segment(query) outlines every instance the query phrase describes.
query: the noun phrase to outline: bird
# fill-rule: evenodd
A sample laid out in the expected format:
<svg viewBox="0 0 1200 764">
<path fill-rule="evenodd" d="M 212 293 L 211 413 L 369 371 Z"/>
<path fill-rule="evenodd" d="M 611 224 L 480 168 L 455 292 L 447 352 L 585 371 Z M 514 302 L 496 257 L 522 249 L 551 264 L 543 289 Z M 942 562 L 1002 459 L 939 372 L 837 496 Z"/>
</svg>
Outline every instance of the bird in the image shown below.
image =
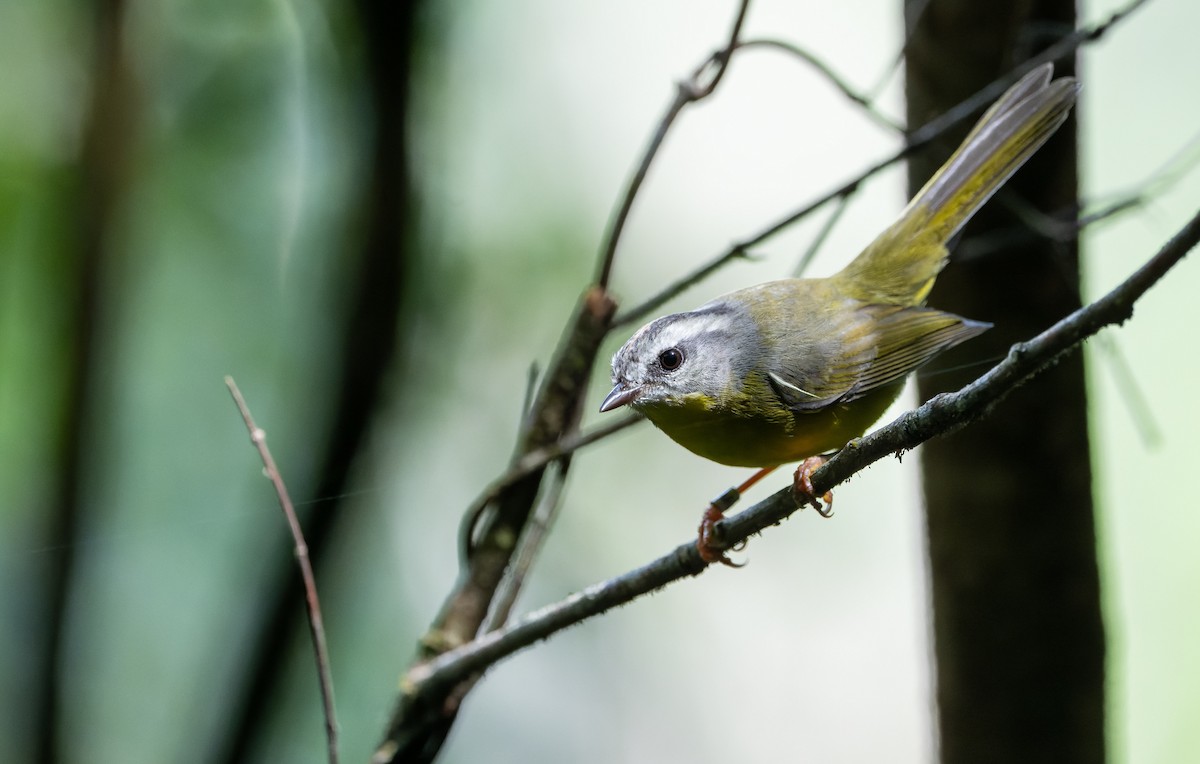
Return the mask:
<svg viewBox="0 0 1200 764">
<path fill-rule="evenodd" d="M 893 223 L 841 270 L 829 277 L 774 280 L 725 294 L 695 309 L 656 318 L 636 332 L 612 357 L 612 388 L 599 407 L 605 413 L 627 405 L 642 414 L 671 439 L 697 455 L 725 465 L 761 468 L 743 488 L 780 465 L 801 462 L 795 477 L 796 497 L 820 509 L 808 478 L 829 454 L 864 433 L 897 398 L 908 375 L 938 354 L 986 331 L 991 325 L 924 305 L 937 275 L 948 262 L 950 242 L 968 220 L 1065 121 L 1080 89 L 1074 77 L 1053 78 L 1052 63 L 1034 68 L 1005 92 L 982 116 L 948 161 L 934 174 Z M 713 527 L 724 509 L 713 503 L 702 520 L 698 545 L 703 560 L 729 562 L 715 540 Z"/>
</svg>

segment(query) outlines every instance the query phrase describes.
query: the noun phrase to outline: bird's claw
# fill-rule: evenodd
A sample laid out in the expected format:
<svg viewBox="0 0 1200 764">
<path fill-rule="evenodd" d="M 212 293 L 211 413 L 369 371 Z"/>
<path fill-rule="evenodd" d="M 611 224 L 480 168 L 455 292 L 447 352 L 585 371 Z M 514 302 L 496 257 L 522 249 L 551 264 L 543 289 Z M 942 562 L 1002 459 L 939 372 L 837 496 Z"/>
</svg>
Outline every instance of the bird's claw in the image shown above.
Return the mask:
<svg viewBox="0 0 1200 764">
<path fill-rule="evenodd" d="M 808 505 L 814 508 L 822 517 L 827 518 L 832 516 L 832 506 L 833 498 L 831 490 L 826 492 L 818 498 L 812 486 L 811 477 L 814 472 L 826 463 L 826 459 L 821 456 L 812 456 L 805 459 L 798 467 L 794 475 L 793 495 L 799 505 Z"/>
<path fill-rule="evenodd" d="M 707 564 L 720 563 L 729 567 L 738 568 L 743 567 L 745 563 L 735 563 L 725 553 L 725 549 L 721 535 L 716 528 L 716 524 L 724 518 L 722 510 L 714 504 L 710 504 L 704 513 L 698 529 L 697 550 L 702 560 Z M 731 547 L 735 551 L 739 551 L 745 547 L 744 541 Z"/>
</svg>

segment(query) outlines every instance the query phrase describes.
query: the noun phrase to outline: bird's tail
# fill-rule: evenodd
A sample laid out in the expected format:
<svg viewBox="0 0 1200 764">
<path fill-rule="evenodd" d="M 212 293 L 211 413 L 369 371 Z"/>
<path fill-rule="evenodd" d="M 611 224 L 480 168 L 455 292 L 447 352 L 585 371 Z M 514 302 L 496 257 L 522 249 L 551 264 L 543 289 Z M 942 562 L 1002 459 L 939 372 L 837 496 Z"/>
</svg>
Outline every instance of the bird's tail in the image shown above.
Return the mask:
<svg viewBox="0 0 1200 764">
<path fill-rule="evenodd" d="M 920 190 L 897 220 L 838 275 L 845 280 L 872 293 L 868 296 L 879 302 L 918 304 L 924 300 L 936 276 L 945 263 L 947 242 L 1021 165 L 1064 123 L 1080 89 L 1076 80 L 1066 77 L 1051 81 L 1053 66 L 1047 63 L 1026 75 L 999 98 L 985 113 L 953 155 Z"/>
</svg>

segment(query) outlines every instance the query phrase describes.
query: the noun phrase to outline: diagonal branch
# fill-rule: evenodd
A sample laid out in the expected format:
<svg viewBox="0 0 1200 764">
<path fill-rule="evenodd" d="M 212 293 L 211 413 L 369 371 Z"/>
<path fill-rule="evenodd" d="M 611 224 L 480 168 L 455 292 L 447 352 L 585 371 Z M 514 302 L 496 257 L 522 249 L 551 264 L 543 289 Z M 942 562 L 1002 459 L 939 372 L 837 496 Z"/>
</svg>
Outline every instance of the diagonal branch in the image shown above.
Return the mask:
<svg viewBox="0 0 1200 764">
<path fill-rule="evenodd" d="M 847 445 L 812 476 L 813 493 L 821 495 L 883 457 L 908 450 L 935 436 L 949 433 L 987 415 L 1008 393 L 1054 363 L 1107 325 L 1120 324 L 1132 316 L 1134 303 L 1200 242 L 1200 211 L 1156 255 L 1106 296 L 1077 310 L 1031 340 L 1012 347 L 1005 361 L 957 392 L 939 395 L 888 425 Z M 464 677 L 478 675 L 502 659 L 535 642 L 683 578 L 697 575 L 706 568 L 691 540 L 641 568 L 593 586 L 556 603 L 530 613 L 510 627 L 491 633 L 411 670 L 404 682 L 406 704 L 433 704 Z M 790 486 L 717 525 L 727 546 L 733 546 L 790 516 L 798 509 Z"/>
</svg>

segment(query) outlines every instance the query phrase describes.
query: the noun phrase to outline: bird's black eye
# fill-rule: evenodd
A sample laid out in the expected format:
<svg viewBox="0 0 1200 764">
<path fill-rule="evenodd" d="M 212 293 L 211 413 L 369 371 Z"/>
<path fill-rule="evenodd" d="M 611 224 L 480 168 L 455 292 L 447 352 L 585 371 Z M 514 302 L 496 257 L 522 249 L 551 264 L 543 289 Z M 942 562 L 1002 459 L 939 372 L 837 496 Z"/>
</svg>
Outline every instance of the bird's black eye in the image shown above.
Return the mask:
<svg viewBox="0 0 1200 764">
<path fill-rule="evenodd" d="M 677 348 L 668 348 L 658 355 L 658 360 L 661 368 L 666 371 L 673 371 L 677 369 L 682 365 L 684 358 L 682 351 Z"/>
</svg>

